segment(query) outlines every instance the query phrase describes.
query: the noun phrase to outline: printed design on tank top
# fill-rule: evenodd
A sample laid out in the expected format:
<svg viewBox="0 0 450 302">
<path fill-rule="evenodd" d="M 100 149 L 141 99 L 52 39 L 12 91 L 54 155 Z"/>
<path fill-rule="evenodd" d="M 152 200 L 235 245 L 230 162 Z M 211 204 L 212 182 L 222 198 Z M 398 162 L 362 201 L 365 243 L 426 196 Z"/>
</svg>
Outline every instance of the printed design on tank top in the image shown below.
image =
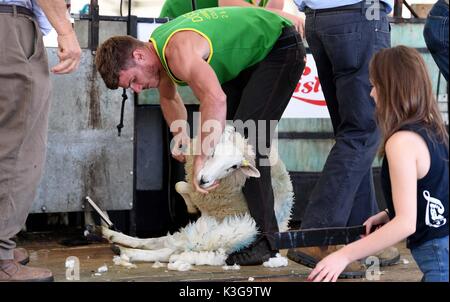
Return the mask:
<svg viewBox="0 0 450 302">
<path fill-rule="evenodd" d="M 432 227 L 437 228 L 443 226 L 446 222 L 446 218 L 444 218 L 443 214 L 445 210 L 445 209 L 442 203 L 439 199 L 435 198 L 430 195 L 429 191 L 425 190 L 424 189 L 423 194 L 423 195 L 427 202 L 425 217 L 425 221 L 426 225 Z"/>
</svg>

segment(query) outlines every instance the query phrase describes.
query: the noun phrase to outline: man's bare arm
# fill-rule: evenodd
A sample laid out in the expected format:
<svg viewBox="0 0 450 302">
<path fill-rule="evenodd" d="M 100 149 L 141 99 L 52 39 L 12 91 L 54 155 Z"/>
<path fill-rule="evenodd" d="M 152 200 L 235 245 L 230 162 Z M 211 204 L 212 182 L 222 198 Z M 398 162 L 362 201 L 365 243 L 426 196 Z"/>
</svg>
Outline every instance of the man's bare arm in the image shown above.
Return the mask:
<svg viewBox="0 0 450 302">
<path fill-rule="evenodd" d="M 173 122 L 178 120 L 187 121 L 187 114 L 186 109 L 183 103 L 181 98 L 176 89 L 176 86 L 168 76 L 166 73 L 163 73 L 160 80 L 160 84 L 159 88 L 161 109 L 164 117 L 169 127 L 171 126 Z"/>
<path fill-rule="evenodd" d="M 61 0 L 37 0 L 37 2 L 44 12 L 49 21 L 56 31 L 58 35 L 57 39 L 58 43 L 58 55 L 60 62 L 56 66 L 52 67 L 51 71 L 58 74 L 69 73 L 77 69 L 80 61 L 81 51 L 76 35 L 68 18 L 67 17 L 67 9 L 65 1 Z"/>
<path fill-rule="evenodd" d="M 220 5 L 218 6 L 240 6 L 255 7 L 255 5 L 251 3 L 247 2 L 243 0 L 219 0 L 218 4 Z M 284 0 L 270 0 L 267 5 L 266 8 L 277 9 L 282 10 L 284 6 Z"/>
<path fill-rule="evenodd" d="M 162 72 L 159 89 L 160 95 L 160 104 L 163 115 L 173 135 L 173 139 L 170 145 L 172 156 L 177 160 L 181 162 L 185 162 L 185 148 L 189 143 L 189 134 L 187 124 L 187 112 L 181 98 L 176 89 L 176 85 L 172 81 L 165 72 Z"/>
<path fill-rule="evenodd" d="M 284 4 L 285 0 L 269 0 L 269 1 L 266 7 L 269 8 L 283 10 L 284 6 Z"/>
<path fill-rule="evenodd" d="M 295 27 L 302 37 L 304 36 L 304 20 L 303 18 L 283 11 L 284 4 L 284 0 L 271 0 L 265 8 L 266 9 L 279 15 L 291 21 Z M 255 7 L 255 5 L 244 1 L 245 0 L 219 0 L 219 6 L 234 6 L 251 7 Z"/>
<path fill-rule="evenodd" d="M 194 94 L 200 100 L 201 125 L 203 126 L 208 121 L 216 121 L 219 128 L 212 131 L 204 131 L 201 136 L 201 157 L 204 159 L 214 147 L 222 132 L 225 124 L 226 112 L 226 96 L 221 87 L 217 77 L 214 71 L 206 61 L 210 51 L 208 42 L 201 36 L 195 32 L 185 31 L 176 34 L 169 43 L 166 49 L 166 56 L 169 67 L 174 75 L 178 78 L 188 83 Z M 213 142 L 211 144 L 204 144 L 206 137 Z"/>
</svg>

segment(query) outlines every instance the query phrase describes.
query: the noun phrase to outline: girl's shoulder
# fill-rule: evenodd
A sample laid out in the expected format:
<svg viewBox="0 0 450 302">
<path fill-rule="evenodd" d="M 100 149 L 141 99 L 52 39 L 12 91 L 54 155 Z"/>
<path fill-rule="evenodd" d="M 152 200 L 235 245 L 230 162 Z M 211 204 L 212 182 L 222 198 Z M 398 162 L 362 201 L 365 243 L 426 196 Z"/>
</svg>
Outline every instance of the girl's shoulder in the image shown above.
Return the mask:
<svg viewBox="0 0 450 302">
<path fill-rule="evenodd" d="M 416 131 L 404 129 L 396 132 L 387 140 L 386 145 L 386 152 L 398 150 L 403 150 L 407 151 L 412 152 L 419 147 L 423 147 L 427 148 L 427 145 L 423 137 L 418 133 Z"/>
<path fill-rule="evenodd" d="M 387 142 L 385 148 L 386 154 L 391 166 L 394 165 L 399 169 L 404 170 L 409 169 L 414 167 L 417 174 L 417 179 L 423 178 L 429 171 L 431 163 L 431 158 L 429 149 L 427 143 L 423 137 L 416 132 L 407 130 L 401 130 L 392 135 Z"/>
</svg>

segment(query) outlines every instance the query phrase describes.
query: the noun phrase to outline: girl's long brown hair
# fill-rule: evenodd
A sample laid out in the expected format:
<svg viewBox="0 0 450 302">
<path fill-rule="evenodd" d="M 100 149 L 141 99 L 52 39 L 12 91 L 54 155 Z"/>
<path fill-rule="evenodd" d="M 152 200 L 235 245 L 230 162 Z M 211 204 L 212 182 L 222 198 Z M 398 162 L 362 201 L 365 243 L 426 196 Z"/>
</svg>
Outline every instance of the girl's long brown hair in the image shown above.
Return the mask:
<svg viewBox="0 0 450 302">
<path fill-rule="evenodd" d="M 382 133 L 382 142 L 380 147 L 379 156 L 385 155 L 385 144 L 390 137 L 404 125 L 418 123 L 424 125 L 429 133 L 431 138 L 435 137 L 448 146 L 448 135 L 441 115 L 439 111 L 437 102 L 432 91 L 432 86 L 425 62 L 419 52 L 415 49 L 404 46 L 399 46 L 382 50 L 375 54 L 370 63 L 369 69 L 370 79 L 376 89 L 377 93 L 376 117 Z"/>
</svg>

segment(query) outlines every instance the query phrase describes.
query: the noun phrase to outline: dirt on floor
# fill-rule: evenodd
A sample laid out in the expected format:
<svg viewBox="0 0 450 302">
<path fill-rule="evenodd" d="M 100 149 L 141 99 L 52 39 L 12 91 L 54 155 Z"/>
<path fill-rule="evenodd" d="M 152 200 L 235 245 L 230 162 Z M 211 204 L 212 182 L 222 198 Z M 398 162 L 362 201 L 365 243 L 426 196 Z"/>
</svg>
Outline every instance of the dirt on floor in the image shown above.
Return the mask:
<svg viewBox="0 0 450 302">
<path fill-rule="evenodd" d="M 30 266 L 46 267 L 52 270 L 57 282 L 76 282 L 79 274 L 79 281 L 90 282 L 118 282 L 141 281 L 147 282 L 196 281 L 242 281 L 265 282 L 304 282 L 311 269 L 295 262 L 289 260 L 287 267 L 269 268 L 262 266 L 241 266 L 239 270 L 226 270 L 220 266 L 194 266 L 190 271 L 178 271 L 168 270 L 167 265 L 157 268 L 153 267 L 153 263 L 136 263 L 136 268 L 128 268 L 114 264 L 113 259 L 114 254 L 108 243 L 93 243 L 85 245 L 73 246 L 62 245 L 61 238 L 56 239 L 47 235 L 38 236 L 29 236 L 25 239 L 19 240 L 18 246 L 24 247 L 30 252 Z M 393 266 L 381 267 L 379 271 L 368 274 L 368 278 L 352 279 L 340 279 L 341 282 L 415 282 L 420 281 L 422 274 L 418 268 L 404 242 L 396 245 L 401 255 L 400 261 Z M 284 250 L 280 252 L 285 257 L 287 250 Z M 83 244 L 82 239 L 78 244 Z"/>
</svg>

